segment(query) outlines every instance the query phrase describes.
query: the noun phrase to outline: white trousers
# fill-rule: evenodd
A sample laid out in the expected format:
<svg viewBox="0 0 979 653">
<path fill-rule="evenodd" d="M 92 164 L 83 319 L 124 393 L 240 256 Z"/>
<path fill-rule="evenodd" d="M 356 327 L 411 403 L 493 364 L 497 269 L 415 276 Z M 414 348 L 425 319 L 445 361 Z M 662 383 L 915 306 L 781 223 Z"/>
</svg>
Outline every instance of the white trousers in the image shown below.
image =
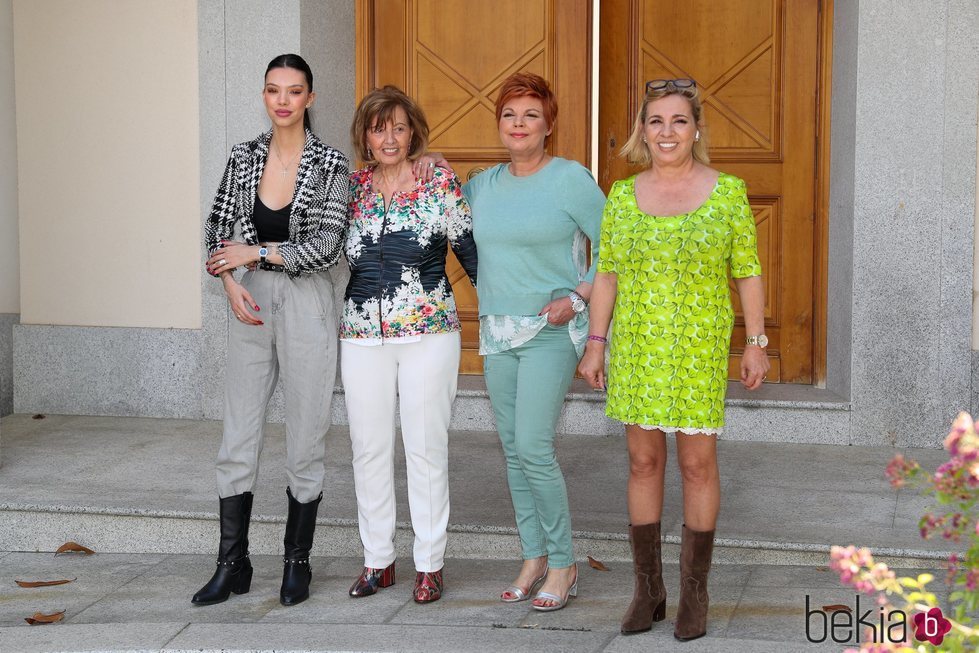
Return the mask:
<svg viewBox="0 0 979 653">
<path fill-rule="evenodd" d="M 364 566 L 383 569 L 395 561 L 396 505 L 394 483 L 395 425 L 396 400 L 399 395 L 402 436 L 406 459 L 409 507 L 414 535 L 413 555 L 416 571 L 433 572 L 443 567 L 449 511 L 448 464 L 448 429 L 452 404 L 456 393 L 460 355 L 460 333 L 424 335 L 415 343 L 362 346 L 341 341 L 341 371 L 349 420 L 360 534 L 364 548 Z"/>
<path fill-rule="evenodd" d="M 331 422 L 331 404 L 336 373 L 337 337 L 338 321 L 331 278 L 327 271 L 291 278 L 281 272 L 257 270 L 245 273 L 241 281 L 261 310 L 255 314 L 265 323 L 259 326 L 245 325 L 234 318 L 230 319 L 223 438 L 216 466 L 218 491 L 221 498 L 252 491 L 255 485 L 263 443 L 267 407 L 278 379 L 282 379 L 285 404 L 286 456 L 286 479 L 297 502 L 307 503 L 316 499 L 322 490 L 325 473 L 325 438 Z"/>
</svg>

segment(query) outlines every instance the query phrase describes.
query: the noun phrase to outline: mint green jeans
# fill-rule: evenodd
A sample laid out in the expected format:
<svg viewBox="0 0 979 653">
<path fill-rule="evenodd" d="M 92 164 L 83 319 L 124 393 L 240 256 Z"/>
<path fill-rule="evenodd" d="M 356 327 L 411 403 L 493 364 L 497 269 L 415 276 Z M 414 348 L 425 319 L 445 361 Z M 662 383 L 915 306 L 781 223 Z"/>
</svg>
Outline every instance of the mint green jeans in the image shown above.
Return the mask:
<svg viewBox="0 0 979 653">
<path fill-rule="evenodd" d="M 524 560 L 547 555 L 549 567 L 564 568 L 574 564 L 569 507 L 564 478 L 557 460 L 554 445 L 555 427 L 578 360 L 567 326 L 555 327 L 548 325 L 530 341 L 508 351 L 487 355 L 484 360 L 484 373 L 506 461 L 508 482 Z"/>
</svg>

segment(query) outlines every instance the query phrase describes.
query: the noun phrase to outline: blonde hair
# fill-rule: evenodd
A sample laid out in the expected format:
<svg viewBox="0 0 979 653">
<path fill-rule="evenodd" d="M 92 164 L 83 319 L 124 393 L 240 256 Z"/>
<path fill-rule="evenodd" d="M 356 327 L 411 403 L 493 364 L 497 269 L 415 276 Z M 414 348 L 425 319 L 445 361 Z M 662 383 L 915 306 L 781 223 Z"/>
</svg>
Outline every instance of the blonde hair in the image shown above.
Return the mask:
<svg viewBox="0 0 979 653">
<path fill-rule="evenodd" d="M 672 84 L 668 84 L 661 88 L 647 91 L 635 119 L 632 131 L 629 138 L 620 151 L 620 155 L 626 158 L 631 164 L 646 167 L 651 165 L 652 159 L 647 146 L 643 139 L 647 108 L 651 102 L 672 95 L 679 95 L 688 100 L 696 127 L 700 133 L 700 138 L 693 143 L 692 154 L 694 160 L 709 166 L 708 139 L 706 124 L 703 118 L 703 109 L 699 97 L 699 90 L 696 86 L 684 87 L 677 87 Z"/>
<path fill-rule="evenodd" d="M 361 101 L 357 108 L 351 128 L 351 141 L 357 158 L 367 165 L 376 165 L 377 161 L 368 147 L 366 141 L 366 136 L 369 129 L 379 124 L 383 125 L 393 118 L 396 109 L 400 107 L 404 110 L 412 133 L 407 159 L 414 160 L 425 153 L 428 144 L 429 132 L 427 121 L 420 107 L 406 94 L 396 86 L 387 85 L 382 88 L 370 91 Z"/>
</svg>

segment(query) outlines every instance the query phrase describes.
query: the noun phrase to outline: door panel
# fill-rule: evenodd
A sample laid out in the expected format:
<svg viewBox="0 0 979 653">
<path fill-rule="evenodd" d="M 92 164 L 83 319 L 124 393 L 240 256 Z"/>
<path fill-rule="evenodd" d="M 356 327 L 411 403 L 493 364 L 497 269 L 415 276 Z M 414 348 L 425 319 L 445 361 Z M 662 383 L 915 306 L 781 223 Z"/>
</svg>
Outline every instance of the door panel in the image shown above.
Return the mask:
<svg viewBox="0 0 979 653">
<path fill-rule="evenodd" d="M 550 153 L 588 164 L 590 136 L 590 2 L 584 0 L 500 0 L 488 1 L 456 0 L 357 0 L 358 45 L 358 100 L 372 88 L 394 83 L 416 99 L 425 112 L 430 128 L 430 150 L 443 152 L 463 181 L 472 172 L 509 159 L 499 141 L 495 115 L 495 98 L 501 82 L 516 71 L 530 71 L 548 78 L 558 99 L 559 114 L 549 146 Z M 482 363 L 478 356 L 478 309 L 475 291 L 450 251 L 448 272 L 463 325 L 461 373 L 482 374 Z"/>
<path fill-rule="evenodd" d="M 758 244 L 766 285 L 765 317 L 772 368 L 768 381 L 814 383 L 814 269 L 816 220 L 817 96 L 820 16 L 818 0 L 602 0 L 600 21 L 599 136 L 599 183 L 607 191 L 613 181 L 635 173 L 616 153 L 628 136 L 647 79 L 693 77 L 701 87 L 713 166 L 746 179 L 758 230 Z M 590 2 L 586 0 L 358 0 L 358 99 L 370 89 L 387 83 L 397 84 L 418 100 L 430 121 L 432 150 L 444 152 L 461 178 L 508 158 L 499 142 L 493 111 L 495 95 L 503 78 L 518 70 L 535 71 L 551 80 L 559 100 L 559 114 L 549 151 L 590 165 Z M 476 293 L 450 253 L 450 274 L 463 322 L 463 373 L 480 373 Z M 736 378 L 745 329 L 739 315 L 732 340 L 731 378 Z M 735 310 L 741 313 L 736 293 L 732 294 Z"/>
<path fill-rule="evenodd" d="M 765 330 L 770 339 L 769 354 L 773 364 L 768 381 L 814 383 L 813 339 L 817 76 L 819 33 L 818 0 L 607 0 L 602 2 L 602 34 L 601 49 L 599 130 L 603 144 L 599 152 L 600 182 L 607 191 L 613 181 L 637 172 L 616 154 L 628 137 L 647 79 L 689 77 L 697 81 L 705 111 L 712 166 L 745 179 L 758 230 L 758 245 L 766 286 Z M 737 378 L 738 362 L 745 336 L 737 294 L 732 294 L 738 318 L 732 339 L 731 378 Z"/>
</svg>

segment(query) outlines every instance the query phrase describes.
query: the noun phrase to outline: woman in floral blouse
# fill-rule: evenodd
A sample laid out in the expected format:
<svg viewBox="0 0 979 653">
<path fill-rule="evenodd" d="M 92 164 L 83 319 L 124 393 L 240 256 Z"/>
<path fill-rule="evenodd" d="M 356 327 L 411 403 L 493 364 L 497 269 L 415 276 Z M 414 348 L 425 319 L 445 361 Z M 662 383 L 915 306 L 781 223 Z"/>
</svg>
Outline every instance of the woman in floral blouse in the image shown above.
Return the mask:
<svg viewBox="0 0 979 653">
<path fill-rule="evenodd" d="M 470 211 L 455 174 L 440 168 L 430 172 L 429 182 L 415 177 L 411 163 L 426 151 L 429 127 L 420 108 L 397 87 L 387 86 L 368 93 L 358 106 L 351 132 L 353 147 L 367 166 L 351 174 L 348 235 L 345 249 L 351 270 L 341 325 L 341 369 L 349 419 L 360 530 L 365 556 L 364 569 L 349 591 L 352 597 L 367 596 L 395 582 L 395 496 L 394 492 L 395 404 L 400 396 L 402 437 L 406 455 L 409 505 L 414 533 L 415 601 L 423 604 L 440 599 L 443 587 L 442 571 L 449 511 L 448 476 L 448 424 L 457 386 L 461 326 L 444 264 L 450 246 L 475 285 L 476 255 Z"/>
</svg>

